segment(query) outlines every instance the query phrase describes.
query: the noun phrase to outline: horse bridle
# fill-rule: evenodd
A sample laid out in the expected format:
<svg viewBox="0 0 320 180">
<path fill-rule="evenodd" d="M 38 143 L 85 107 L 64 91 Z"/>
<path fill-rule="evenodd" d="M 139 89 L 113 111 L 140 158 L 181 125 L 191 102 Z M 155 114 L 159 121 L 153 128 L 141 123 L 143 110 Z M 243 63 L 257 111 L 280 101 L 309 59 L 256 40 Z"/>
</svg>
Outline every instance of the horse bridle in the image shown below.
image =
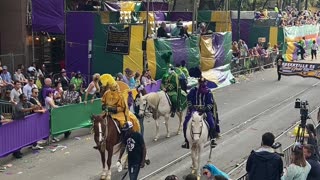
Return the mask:
<svg viewBox="0 0 320 180">
<path fill-rule="evenodd" d="M 202 134 L 203 124 L 203 120 L 200 121 L 201 125 L 201 129 L 200 132 L 193 132 L 193 127 L 191 124 L 191 130 L 190 135 L 191 133 L 191 137 L 194 141 L 194 135 L 200 134 L 199 135 L 200 138 Z M 193 122 L 194 122 L 193 118 L 192 121 Z"/>
<path fill-rule="evenodd" d="M 143 107 L 142 109 L 140 104 L 139 107 L 139 111 L 142 111 L 143 112 L 143 116 L 146 116 L 146 113 L 145 115 L 148 105 L 148 104 L 147 100 L 142 100 L 146 102 L 144 109 Z"/>
</svg>

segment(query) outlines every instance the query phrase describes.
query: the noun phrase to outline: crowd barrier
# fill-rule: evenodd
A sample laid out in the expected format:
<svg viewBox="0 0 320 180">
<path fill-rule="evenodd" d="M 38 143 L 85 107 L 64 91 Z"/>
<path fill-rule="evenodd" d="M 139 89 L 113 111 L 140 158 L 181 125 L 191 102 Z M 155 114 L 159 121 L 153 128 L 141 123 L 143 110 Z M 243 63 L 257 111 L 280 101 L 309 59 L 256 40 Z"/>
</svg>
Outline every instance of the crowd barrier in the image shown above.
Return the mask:
<svg viewBox="0 0 320 180">
<path fill-rule="evenodd" d="M 99 114 L 102 112 L 101 107 L 101 101 L 100 99 L 96 99 L 92 104 L 89 100 L 86 104 L 82 103 L 78 104 L 73 104 L 64 106 L 57 108 L 51 110 L 51 134 L 53 135 L 57 135 L 65 132 L 91 126 L 92 125 L 91 120 L 90 118 L 91 114 Z"/>
<path fill-rule="evenodd" d="M 233 58 L 233 59 L 231 63 L 231 71 L 233 75 L 247 73 L 249 73 L 254 70 L 264 68 L 268 66 L 273 66 L 277 56 L 276 53 L 271 53 L 268 57 L 262 56 L 245 57 L 237 58 Z"/>
<path fill-rule="evenodd" d="M 0 157 L 3 157 L 19 149 L 38 141 L 43 139 L 49 137 L 50 133 L 50 114 L 51 113 L 47 112 L 42 114 L 38 113 L 30 115 L 21 120 L 16 120 L 10 123 L 0 126 Z"/>
<path fill-rule="evenodd" d="M 23 119 L 19 120 L 14 120 L 13 122 L 0 126 L 0 157 L 3 157 L 19 149 L 32 144 L 33 143 L 46 138 L 52 135 L 57 135 L 61 134 L 65 132 L 87 127 L 91 127 L 92 123 L 90 118 L 91 114 L 99 114 L 102 112 L 101 107 L 101 99 L 96 99 L 92 104 L 89 100 L 86 105 L 85 103 L 67 105 L 56 108 L 43 114 L 41 113 L 37 113 L 27 116 Z M 2 114 L 8 114 L 11 118 L 12 110 L 12 105 L 8 102 L 0 101 L 0 110 Z M 149 85 L 145 87 L 148 93 L 151 92 L 155 92 L 159 90 L 161 85 L 161 80 L 158 80 L 156 84 Z"/>
</svg>

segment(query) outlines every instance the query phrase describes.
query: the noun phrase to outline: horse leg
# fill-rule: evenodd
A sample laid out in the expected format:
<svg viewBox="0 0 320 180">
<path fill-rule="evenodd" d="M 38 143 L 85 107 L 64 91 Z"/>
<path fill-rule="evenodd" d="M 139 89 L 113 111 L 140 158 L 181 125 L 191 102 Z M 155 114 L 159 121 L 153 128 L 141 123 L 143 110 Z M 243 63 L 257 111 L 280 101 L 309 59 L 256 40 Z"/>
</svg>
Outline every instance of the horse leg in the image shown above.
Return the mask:
<svg viewBox="0 0 320 180">
<path fill-rule="evenodd" d="M 166 137 L 169 138 L 170 137 L 169 126 L 168 128 L 169 124 L 168 126 L 169 117 L 165 116 L 165 124 L 167 132 L 167 133 Z"/>
<path fill-rule="evenodd" d="M 107 174 L 105 166 L 105 150 L 99 149 L 99 150 L 101 157 L 102 165 L 103 169 L 100 179 L 102 180 L 106 179 L 106 174 Z"/>
<path fill-rule="evenodd" d="M 158 119 L 155 119 L 156 129 L 156 135 L 154 139 L 154 141 L 157 141 L 159 137 L 159 124 Z"/>
<path fill-rule="evenodd" d="M 192 144 L 191 151 L 192 165 L 192 172 L 190 173 L 195 174 L 196 166 L 196 149 Z"/>
<path fill-rule="evenodd" d="M 177 132 L 177 135 L 180 135 L 182 130 L 181 128 L 182 124 L 182 117 L 183 113 L 181 112 L 179 112 L 178 115 L 179 120 L 179 124 Z"/>
<path fill-rule="evenodd" d="M 199 145 L 197 157 L 198 157 L 197 162 L 197 166 L 198 164 L 197 169 L 197 175 L 199 179 L 201 177 L 200 166 L 201 155 L 202 149 L 203 148 L 202 145 Z"/>
<path fill-rule="evenodd" d="M 113 153 L 113 147 L 109 147 L 111 148 L 108 148 L 108 156 L 107 163 L 108 167 L 107 180 L 111 180 L 111 165 Z"/>
</svg>

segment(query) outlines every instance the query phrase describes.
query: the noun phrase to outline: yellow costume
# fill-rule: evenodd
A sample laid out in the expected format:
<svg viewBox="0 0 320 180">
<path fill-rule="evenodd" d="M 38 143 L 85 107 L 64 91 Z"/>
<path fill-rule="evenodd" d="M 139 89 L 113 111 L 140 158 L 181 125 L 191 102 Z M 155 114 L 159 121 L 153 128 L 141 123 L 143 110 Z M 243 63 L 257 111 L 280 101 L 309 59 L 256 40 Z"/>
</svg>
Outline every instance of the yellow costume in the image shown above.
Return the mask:
<svg viewBox="0 0 320 180">
<path fill-rule="evenodd" d="M 111 85 L 110 90 L 107 90 L 104 94 L 101 100 L 103 105 L 104 105 L 108 108 L 109 107 L 116 109 L 116 113 L 113 113 L 111 114 L 112 118 L 118 120 L 120 124 L 120 128 L 122 128 L 126 121 L 130 121 L 133 123 L 133 130 L 136 132 L 140 132 L 140 125 L 138 120 L 135 115 L 131 112 L 129 110 L 126 103 L 125 99 L 119 89 L 118 84 L 114 83 L 116 84 Z M 127 116 L 127 120 L 126 119 Z"/>
</svg>

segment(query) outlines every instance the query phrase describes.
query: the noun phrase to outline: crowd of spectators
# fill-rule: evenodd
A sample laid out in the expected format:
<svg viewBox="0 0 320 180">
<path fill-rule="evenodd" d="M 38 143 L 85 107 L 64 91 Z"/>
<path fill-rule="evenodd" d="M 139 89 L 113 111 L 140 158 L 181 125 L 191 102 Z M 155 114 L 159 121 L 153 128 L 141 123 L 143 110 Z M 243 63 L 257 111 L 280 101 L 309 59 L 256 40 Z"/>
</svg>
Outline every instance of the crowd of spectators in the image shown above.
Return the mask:
<svg viewBox="0 0 320 180">
<path fill-rule="evenodd" d="M 287 167 L 284 167 L 283 162 L 280 155 L 276 152 L 274 147 L 275 137 L 272 133 L 268 132 L 264 134 L 263 133 L 261 146 L 258 150 L 252 151 L 247 161 L 246 170 L 248 174 L 249 179 L 258 179 L 291 180 L 313 180 L 320 179 L 320 169 L 319 156 L 318 145 L 316 139 L 316 133 L 313 124 L 308 124 L 307 129 L 308 135 L 305 144 L 301 144 L 300 142 L 296 142 L 290 149 L 291 153 L 290 161 Z"/>
</svg>

